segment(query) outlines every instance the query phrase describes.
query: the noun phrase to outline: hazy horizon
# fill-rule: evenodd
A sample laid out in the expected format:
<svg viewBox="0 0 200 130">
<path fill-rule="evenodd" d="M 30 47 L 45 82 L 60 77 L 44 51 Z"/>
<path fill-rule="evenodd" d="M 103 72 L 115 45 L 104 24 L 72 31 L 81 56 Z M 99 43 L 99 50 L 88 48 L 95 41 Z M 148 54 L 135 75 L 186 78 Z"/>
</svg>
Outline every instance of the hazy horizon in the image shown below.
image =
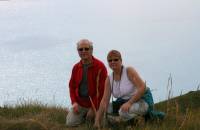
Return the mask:
<svg viewBox="0 0 200 130">
<path fill-rule="evenodd" d="M 72 1 L 66 0 L 10 0 L 8 1 L 0 1 L 0 99 L 1 97 L 0 106 L 4 104 L 14 104 L 21 101 L 28 100 L 37 100 L 45 103 L 66 106 L 70 106 L 70 100 L 68 90 L 68 83 L 71 73 L 72 67 L 79 59 L 76 49 L 76 42 L 82 38 L 87 38 L 94 42 L 94 56 L 102 60 L 108 68 L 106 58 L 107 52 L 112 49 L 116 49 L 122 52 L 123 62 L 125 66 L 134 66 L 143 79 L 152 90 L 155 102 L 161 101 L 167 99 L 167 84 L 170 73 L 173 79 L 173 95 L 176 96 L 189 91 L 196 90 L 200 82 L 200 63 L 199 59 L 200 37 L 200 1 L 192 0 L 173 0 L 163 1 L 155 0 L 149 1 L 127 0 L 101 0 L 103 1 L 87 0 L 83 1 L 79 0 Z"/>
</svg>

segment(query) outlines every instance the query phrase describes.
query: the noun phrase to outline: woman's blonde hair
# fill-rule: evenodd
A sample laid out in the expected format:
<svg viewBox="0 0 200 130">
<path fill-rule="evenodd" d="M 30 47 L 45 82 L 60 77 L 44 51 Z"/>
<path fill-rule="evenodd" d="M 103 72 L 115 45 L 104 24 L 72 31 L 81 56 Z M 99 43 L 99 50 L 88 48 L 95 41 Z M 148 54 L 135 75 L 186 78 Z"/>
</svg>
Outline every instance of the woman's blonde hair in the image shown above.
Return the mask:
<svg viewBox="0 0 200 130">
<path fill-rule="evenodd" d="M 121 53 L 119 51 L 115 50 L 111 50 L 111 52 L 110 50 L 107 56 L 107 60 L 109 60 L 112 56 L 117 57 L 121 60 L 122 60 Z"/>
</svg>

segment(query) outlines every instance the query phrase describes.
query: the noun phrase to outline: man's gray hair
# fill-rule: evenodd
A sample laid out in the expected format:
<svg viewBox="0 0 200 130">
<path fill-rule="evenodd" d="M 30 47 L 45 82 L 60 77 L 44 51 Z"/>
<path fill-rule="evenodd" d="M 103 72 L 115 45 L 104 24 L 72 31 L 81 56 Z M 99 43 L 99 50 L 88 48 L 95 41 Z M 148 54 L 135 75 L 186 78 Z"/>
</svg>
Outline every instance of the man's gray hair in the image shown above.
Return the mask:
<svg viewBox="0 0 200 130">
<path fill-rule="evenodd" d="M 92 42 L 87 39 L 81 39 L 77 44 L 77 50 L 78 48 L 81 43 L 85 43 L 89 44 L 90 49 L 93 50 L 93 42 Z"/>
</svg>

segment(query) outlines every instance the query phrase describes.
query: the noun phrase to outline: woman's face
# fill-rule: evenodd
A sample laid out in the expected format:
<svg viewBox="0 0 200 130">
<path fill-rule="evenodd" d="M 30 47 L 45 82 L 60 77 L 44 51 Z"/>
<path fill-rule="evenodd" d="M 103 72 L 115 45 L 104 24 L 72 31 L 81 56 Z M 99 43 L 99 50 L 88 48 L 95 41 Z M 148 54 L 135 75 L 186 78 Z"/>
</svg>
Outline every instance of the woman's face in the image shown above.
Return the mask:
<svg viewBox="0 0 200 130">
<path fill-rule="evenodd" d="M 119 57 L 111 56 L 110 58 L 109 56 L 108 62 L 109 66 L 112 70 L 119 69 L 121 68 L 122 62 L 120 58 Z"/>
</svg>

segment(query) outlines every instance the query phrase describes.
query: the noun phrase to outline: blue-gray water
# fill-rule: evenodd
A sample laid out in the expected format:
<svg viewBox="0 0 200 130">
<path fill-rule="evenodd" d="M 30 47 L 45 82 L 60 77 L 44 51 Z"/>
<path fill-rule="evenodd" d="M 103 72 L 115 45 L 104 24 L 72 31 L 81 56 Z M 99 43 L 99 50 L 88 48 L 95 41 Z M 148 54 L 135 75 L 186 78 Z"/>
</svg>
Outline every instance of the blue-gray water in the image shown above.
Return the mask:
<svg viewBox="0 0 200 130">
<path fill-rule="evenodd" d="M 88 38 L 94 42 L 94 55 L 101 60 L 107 65 L 106 58 L 107 52 L 111 49 L 117 49 L 121 51 L 123 56 L 123 61 L 126 66 L 134 66 L 144 80 L 146 80 L 147 84 L 153 91 L 153 95 L 156 102 L 166 99 L 167 95 L 167 81 L 171 72 L 173 80 L 173 96 L 178 96 L 181 92 L 185 93 L 192 90 L 196 90 L 200 82 L 200 59 L 199 61 L 200 54 L 199 50 L 200 46 L 200 1 L 192 0 L 174 0 L 162 1 L 156 0 L 148 1 L 126 0 L 103 0 L 99 1 L 95 0 L 76 0 L 72 1 L 66 0 L 11 0 L 9 1 L 0 1 L 0 100 L 0 106 L 7 104 L 14 104 L 26 101 L 35 100 L 49 105 L 70 106 L 70 100 L 68 90 L 68 83 L 70 76 L 72 67 L 79 59 L 76 50 L 76 42 L 82 38 Z"/>
</svg>

